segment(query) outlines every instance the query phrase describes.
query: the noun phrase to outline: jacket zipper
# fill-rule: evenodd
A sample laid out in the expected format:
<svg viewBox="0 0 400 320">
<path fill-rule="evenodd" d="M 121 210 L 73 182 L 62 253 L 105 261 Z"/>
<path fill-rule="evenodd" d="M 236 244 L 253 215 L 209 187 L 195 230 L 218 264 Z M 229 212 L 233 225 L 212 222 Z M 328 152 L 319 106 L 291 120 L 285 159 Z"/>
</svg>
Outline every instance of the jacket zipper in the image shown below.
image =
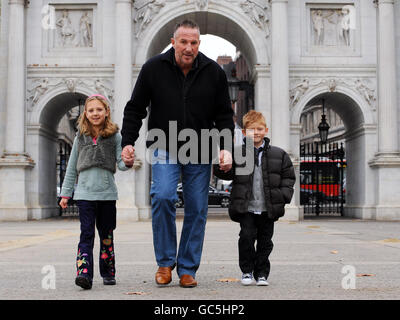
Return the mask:
<svg viewBox="0 0 400 320">
<path fill-rule="evenodd" d="M 271 205 L 270 204 L 271 210 L 272 208 L 272 199 L 271 188 L 269 171 L 268 160 L 268 153 L 270 146 L 268 146 L 265 151 L 266 153 L 265 164 L 266 162 L 266 168 L 268 184 L 269 194 L 269 202 Z M 271 211 L 271 213 L 268 209 L 269 209 L 267 205 L 268 214 L 269 213 L 272 214 L 272 210 Z M 264 194 L 265 192 L 265 185 L 264 187 Z M 266 203 L 267 204 L 267 200 Z"/>
<path fill-rule="evenodd" d="M 185 93 L 185 89 L 186 81 L 186 77 L 185 75 L 183 82 L 182 94 L 183 98 L 183 129 L 187 128 L 186 127 L 186 101 L 187 89 Z"/>
</svg>

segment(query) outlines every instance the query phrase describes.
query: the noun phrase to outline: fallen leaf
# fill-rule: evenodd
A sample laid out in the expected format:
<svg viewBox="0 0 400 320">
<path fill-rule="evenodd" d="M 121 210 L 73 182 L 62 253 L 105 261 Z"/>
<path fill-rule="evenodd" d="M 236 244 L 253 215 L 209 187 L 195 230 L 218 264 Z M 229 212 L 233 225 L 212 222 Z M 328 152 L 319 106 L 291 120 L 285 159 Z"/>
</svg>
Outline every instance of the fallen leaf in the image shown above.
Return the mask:
<svg viewBox="0 0 400 320">
<path fill-rule="evenodd" d="M 331 253 L 333 254 L 337 254 L 339 252 L 336 250 L 332 250 Z"/>
<path fill-rule="evenodd" d="M 318 226 L 307 226 L 307 228 L 321 228 Z"/>
<path fill-rule="evenodd" d="M 384 242 L 388 242 L 395 243 L 400 242 L 400 239 L 394 238 L 391 238 L 382 240 Z"/>
<path fill-rule="evenodd" d="M 375 276 L 375 274 L 357 274 L 357 277 L 370 277 Z"/>
<path fill-rule="evenodd" d="M 219 282 L 238 282 L 239 280 L 240 279 L 232 278 L 223 278 L 221 279 L 216 280 Z"/>
<path fill-rule="evenodd" d="M 151 293 L 141 292 L 128 292 L 124 294 L 129 295 L 147 295 Z"/>
</svg>

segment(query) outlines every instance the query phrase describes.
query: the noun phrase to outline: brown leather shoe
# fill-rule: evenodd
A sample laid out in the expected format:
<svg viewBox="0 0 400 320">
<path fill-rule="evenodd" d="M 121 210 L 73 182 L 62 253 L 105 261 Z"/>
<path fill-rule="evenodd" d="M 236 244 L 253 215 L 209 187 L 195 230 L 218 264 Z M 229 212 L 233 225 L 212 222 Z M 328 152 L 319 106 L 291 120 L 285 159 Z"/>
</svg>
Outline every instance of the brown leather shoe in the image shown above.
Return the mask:
<svg viewBox="0 0 400 320">
<path fill-rule="evenodd" d="M 180 286 L 184 288 L 189 288 L 196 287 L 197 285 L 197 281 L 190 275 L 185 274 L 180 277 Z"/>
<path fill-rule="evenodd" d="M 155 280 L 158 285 L 166 285 L 170 283 L 172 279 L 172 271 L 173 267 L 159 267 L 157 271 L 155 276 Z"/>
</svg>

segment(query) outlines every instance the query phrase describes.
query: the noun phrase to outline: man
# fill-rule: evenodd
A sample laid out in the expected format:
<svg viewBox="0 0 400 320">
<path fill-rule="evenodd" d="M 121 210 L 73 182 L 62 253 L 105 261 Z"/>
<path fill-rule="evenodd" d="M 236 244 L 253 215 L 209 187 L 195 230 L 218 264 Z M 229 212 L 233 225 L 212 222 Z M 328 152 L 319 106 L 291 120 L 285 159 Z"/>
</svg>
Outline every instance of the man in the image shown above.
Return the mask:
<svg viewBox="0 0 400 320">
<path fill-rule="evenodd" d="M 152 183 L 151 187 L 153 240 L 156 259 L 159 267 L 154 280 L 159 285 L 165 285 L 171 282 L 173 269 L 176 265 L 181 287 L 197 287 L 195 276 L 200 263 L 208 208 L 208 193 L 211 170 L 211 156 L 206 163 L 193 161 L 183 164 L 177 156 L 180 147 L 184 144 L 169 132 L 170 124 L 175 122 L 178 134 L 182 129 L 190 129 L 195 131 L 200 142 L 201 129 L 229 130 L 233 138 L 233 112 L 230 101 L 226 76 L 222 68 L 199 51 L 200 39 L 200 31 L 198 25 L 192 21 L 186 20 L 176 25 L 171 43 L 173 47 L 165 53 L 155 56 L 144 64 L 138 77 L 131 99 L 125 107 L 122 131 L 122 158 L 126 165 L 132 165 L 134 160 L 134 143 L 138 137 L 143 118 L 147 115 L 146 107 L 151 104 L 147 130 L 158 129 L 166 134 L 166 148 L 154 148 L 152 164 Z M 178 252 L 177 247 L 175 218 L 176 214 L 175 204 L 177 197 L 176 189 L 181 176 L 185 207 L 184 220 Z M 221 138 L 219 158 L 221 170 L 226 171 L 232 167 L 232 156 L 230 150 L 225 150 Z M 197 144 L 199 158 L 208 153 Z M 147 146 L 151 146 L 151 141 L 147 141 Z"/>
</svg>

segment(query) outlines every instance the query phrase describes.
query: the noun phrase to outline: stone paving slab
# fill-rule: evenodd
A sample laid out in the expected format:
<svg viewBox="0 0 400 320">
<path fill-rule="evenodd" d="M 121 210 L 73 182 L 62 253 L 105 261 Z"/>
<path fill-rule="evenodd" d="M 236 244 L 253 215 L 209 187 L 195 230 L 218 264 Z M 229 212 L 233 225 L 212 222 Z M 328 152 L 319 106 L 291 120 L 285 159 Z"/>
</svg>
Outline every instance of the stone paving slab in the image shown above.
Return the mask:
<svg viewBox="0 0 400 320">
<path fill-rule="evenodd" d="M 75 219 L 50 219 L 38 221 L 0 223 L 0 265 L 3 276 L 0 283 L 0 300 L 29 300 L 33 299 L 56 300 L 161 300 L 297 300 L 345 300 L 400 299 L 400 222 L 383 222 L 346 219 L 316 219 L 297 222 L 280 221 L 275 224 L 274 249 L 271 255 L 271 272 L 268 287 L 242 286 L 239 281 L 241 275 L 239 270 L 237 244 L 239 225 L 226 219 L 209 217 L 207 227 L 201 266 L 197 274 L 198 287 L 191 289 L 179 288 L 179 279 L 174 271 L 172 283 L 166 287 L 158 287 L 154 282 L 154 274 L 157 269 L 154 256 L 150 221 L 138 222 L 118 221 L 115 233 L 115 247 L 117 267 L 117 286 L 103 286 L 98 270 L 97 261 L 95 257 L 95 276 L 92 290 L 86 291 L 74 285 L 75 269 L 75 257 L 79 236 L 79 221 Z M 346 265 L 354 271 L 355 289 L 344 289 L 342 285 L 345 277 L 352 274 L 341 272 Z M 50 266 L 55 273 L 55 288 L 43 289 L 51 282 L 43 282 L 50 273 L 44 266 Z M 178 237 L 182 226 L 182 219 L 177 220 Z M 96 240 L 94 252 L 98 252 L 99 246 Z M 230 282 L 217 281 L 230 278 Z"/>
</svg>

